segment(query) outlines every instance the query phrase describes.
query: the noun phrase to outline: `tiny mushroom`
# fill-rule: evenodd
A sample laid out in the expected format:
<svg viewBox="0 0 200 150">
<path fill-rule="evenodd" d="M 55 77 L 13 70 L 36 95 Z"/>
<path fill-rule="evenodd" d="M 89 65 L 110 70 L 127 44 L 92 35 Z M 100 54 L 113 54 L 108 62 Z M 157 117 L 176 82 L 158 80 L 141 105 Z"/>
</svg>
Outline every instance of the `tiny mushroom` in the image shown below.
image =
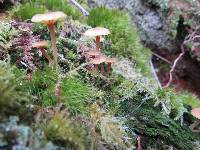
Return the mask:
<svg viewBox="0 0 200 150">
<path fill-rule="evenodd" d="M 200 132 L 200 130 L 194 130 L 194 128 L 200 124 L 200 108 L 194 108 L 191 112 L 191 113 L 194 117 L 198 119 L 199 120 L 195 121 L 191 126 L 190 124 L 190 129 L 194 132 Z"/>
<path fill-rule="evenodd" d="M 101 56 L 101 55 L 95 58 L 88 63 L 95 65 L 95 71 L 98 72 L 98 65 L 101 64 L 106 61 L 106 58 L 104 56 Z M 102 70 L 102 67 L 101 67 L 101 73 L 103 74 L 104 70 Z M 102 71 L 103 71 L 103 72 Z"/>
<path fill-rule="evenodd" d="M 94 58 L 100 55 L 101 54 L 100 51 L 93 50 L 93 51 L 86 52 L 86 54 L 92 57 L 93 58 Z"/>
<path fill-rule="evenodd" d="M 107 65 L 108 63 L 108 67 L 107 70 L 108 68 L 107 73 L 109 75 L 111 71 L 111 64 L 116 62 L 116 59 L 114 58 L 107 58 L 106 61 Z"/>
<path fill-rule="evenodd" d="M 42 55 L 46 58 L 49 63 L 49 66 L 52 62 L 52 60 L 48 54 L 45 50 L 44 48 L 48 46 L 48 42 L 46 41 L 42 41 L 34 43 L 32 45 L 33 48 L 37 48 L 41 51 Z"/>
<path fill-rule="evenodd" d="M 53 53 L 54 65 L 57 66 L 58 48 L 57 50 L 56 42 L 56 38 L 54 26 L 55 22 L 58 21 L 64 20 L 66 16 L 63 12 L 57 11 L 59 12 L 50 12 L 42 14 L 38 14 L 32 17 L 31 21 L 34 22 L 42 23 L 46 25 L 47 25 L 48 28 L 50 33 L 52 47 Z"/>
<path fill-rule="evenodd" d="M 88 30 L 84 33 L 84 35 L 89 36 L 96 37 L 96 50 L 100 51 L 100 36 L 107 35 L 111 34 L 109 33 L 111 32 L 107 29 L 102 27 L 95 27 L 97 28 L 93 28 Z"/>
</svg>

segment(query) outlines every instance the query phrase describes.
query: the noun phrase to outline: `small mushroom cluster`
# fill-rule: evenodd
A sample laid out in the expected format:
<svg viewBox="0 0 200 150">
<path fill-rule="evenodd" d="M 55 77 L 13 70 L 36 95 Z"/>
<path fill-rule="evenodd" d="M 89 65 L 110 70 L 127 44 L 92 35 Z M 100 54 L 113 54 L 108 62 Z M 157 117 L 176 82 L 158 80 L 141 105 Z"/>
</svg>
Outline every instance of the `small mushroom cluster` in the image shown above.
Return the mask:
<svg viewBox="0 0 200 150">
<path fill-rule="evenodd" d="M 103 76 L 105 71 L 104 68 L 104 63 L 108 64 L 107 65 L 107 75 L 109 75 L 111 71 L 111 64 L 115 62 L 116 60 L 113 58 L 109 58 L 102 54 L 100 50 L 100 44 L 101 36 L 105 36 L 110 34 L 110 31 L 108 29 L 101 27 L 95 27 L 97 28 L 93 28 L 88 30 L 84 33 L 85 36 L 94 37 L 96 38 L 96 50 L 93 50 L 85 53 L 91 58 L 91 62 L 90 60 L 89 64 L 93 64 L 94 66 L 94 70 L 97 74 L 99 70 L 99 64 L 101 67 L 101 71 L 100 71 Z"/>
<path fill-rule="evenodd" d="M 62 12 L 58 11 L 59 12 L 50 12 L 42 14 L 38 14 L 32 17 L 31 21 L 34 22 L 38 23 L 42 23 L 47 26 L 50 33 L 51 41 L 51 45 L 53 52 L 53 63 L 55 67 L 57 67 L 58 60 L 57 62 L 58 56 L 58 50 L 56 44 L 56 35 L 55 28 L 54 26 L 57 21 L 61 21 L 61 20 L 65 19 L 66 15 Z M 32 44 L 34 45 L 32 46 L 41 50 L 43 56 L 48 60 L 49 64 L 51 64 L 52 62 L 51 58 L 49 57 L 47 53 L 44 49 L 48 44 L 46 41 L 43 41 Z"/>
</svg>

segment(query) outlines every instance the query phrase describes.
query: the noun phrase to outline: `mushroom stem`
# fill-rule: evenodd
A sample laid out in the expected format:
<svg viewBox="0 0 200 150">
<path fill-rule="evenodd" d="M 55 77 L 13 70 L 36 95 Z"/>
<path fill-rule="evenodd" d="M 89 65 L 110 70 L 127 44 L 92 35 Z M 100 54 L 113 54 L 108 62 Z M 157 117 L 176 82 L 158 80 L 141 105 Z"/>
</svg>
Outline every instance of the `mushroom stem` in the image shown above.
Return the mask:
<svg viewBox="0 0 200 150">
<path fill-rule="evenodd" d="M 44 48 L 39 48 L 39 49 L 44 57 L 46 58 L 49 63 L 49 66 L 51 64 L 52 60 L 48 54 L 45 50 Z"/>
<path fill-rule="evenodd" d="M 111 69 L 111 63 L 108 63 L 107 71 L 107 75 L 110 75 Z"/>
<path fill-rule="evenodd" d="M 198 120 L 196 121 L 188 127 L 190 128 L 190 129 L 194 131 L 194 128 L 200 124 L 200 120 Z"/>
<path fill-rule="evenodd" d="M 138 143 L 138 150 L 142 150 L 141 141 L 141 139 L 139 135 L 137 139 Z"/>
<path fill-rule="evenodd" d="M 100 51 L 100 36 L 96 36 L 96 50 L 99 51 Z"/>
<path fill-rule="evenodd" d="M 48 27 L 50 34 L 51 40 L 51 44 L 53 52 L 53 54 L 54 66 L 57 67 L 57 66 L 58 60 L 57 62 L 58 56 L 58 50 L 56 44 L 56 34 L 55 36 L 56 32 L 55 34 L 54 24 L 49 24 Z"/>
<path fill-rule="evenodd" d="M 104 75 L 104 64 L 102 62 L 101 67 L 101 74 Z"/>
<path fill-rule="evenodd" d="M 95 64 L 95 72 L 98 73 L 98 64 Z"/>
</svg>

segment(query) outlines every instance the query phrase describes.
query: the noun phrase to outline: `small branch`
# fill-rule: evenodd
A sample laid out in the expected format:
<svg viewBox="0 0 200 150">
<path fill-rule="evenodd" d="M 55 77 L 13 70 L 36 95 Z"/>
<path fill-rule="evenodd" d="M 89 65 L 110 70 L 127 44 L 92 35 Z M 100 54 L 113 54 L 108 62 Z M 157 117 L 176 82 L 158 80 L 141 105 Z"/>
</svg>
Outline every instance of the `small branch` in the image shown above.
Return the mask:
<svg viewBox="0 0 200 150">
<path fill-rule="evenodd" d="M 175 60 L 173 65 L 170 71 L 170 77 L 168 83 L 163 87 L 165 88 L 169 87 L 173 79 L 173 73 L 176 67 L 178 62 L 182 57 L 185 53 L 184 50 L 183 52 L 179 54 L 179 55 Z"/>
<path fill-rule="evenodd" d="M 156 56 L 157 57 L 167 63 L 171 65 L 173 64 L 170 62 L 170 61 L 163 57 L 153 52 L 152 51 L 152 55 Z"/>
<path fill-rule="evenodd" d="M 70 2 L 74 5 L 81 11 L 84 16 L 88 16 L 89 14 L 89 12 L 84 9 L 76 0 L 70 0 Z"/>
<path fill-rule="evenodd" d="M 156 80 L 158 85 L 161 90 L 162 88 L 162 86 L 160 82 L 156 72 L 154 66 L 152 62 L 152 58 L 150 61 L 151 70 L 155 79 Z"/>
</svg>

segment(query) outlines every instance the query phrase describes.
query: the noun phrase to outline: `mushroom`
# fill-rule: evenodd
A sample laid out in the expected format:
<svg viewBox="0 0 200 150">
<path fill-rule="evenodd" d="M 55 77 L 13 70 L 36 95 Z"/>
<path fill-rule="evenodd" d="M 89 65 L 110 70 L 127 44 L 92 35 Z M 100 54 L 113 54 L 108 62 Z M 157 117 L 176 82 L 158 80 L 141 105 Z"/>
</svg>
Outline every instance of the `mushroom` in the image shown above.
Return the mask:
<svg viewBox="0 0 200 150">
<path fill-rule="evenodd" d="M 101 53 L 99 51 L 93 50 L 95 51 L 90 51 L 85 53 L 87 54 L 93 58 L 95 58 L 95 57 L 100 55 Z"/>
<path fill-rule="evenodd" d="M 52 62 L 52 60 L 48 54 L 45 50 L 44 48 L 48 46 L 48 42 L 46 41 L 42 41 L 34 43 L 32 45 L 33 48 L 38 48 L 41 52 L 44 57 L 48 60 L 49 64 L 49 66 Z"/>
<path fill-rule="evenodd" d="M 102 27 L 95 27 L 97 28 L 93 28 L 88 30 L 84 33 L 84 35 L 94 37 L 96 37 L 96 50 L 99 51 L 100 51 L 100 36 L 107 35 L 111 34 L 109 33 L 111 32 L 107 29 Z"/>
<path fill-rule="evenodd" d="M 42 14 L 38 14 L 32 17 L 31 21 L 34 22 L 40 22 L 46 24 L 48 28 L 50 33 L 51 41 L 52 48 L 53 52 L 53 56 L 55 68 L 57 65 L 58 49 L 57 50 L 56 42 L 56 38 L 54 26 L 55 22 L 58 21 L 63 20 L 66 16 L 63 12 L 57 11 L 59 12 L 50 12 Z"/>
<path fill-rule="evenodd" d="M 116 62 L 116 59 L 112 58 L 108 58 L 107 57 L 106 62 L 108 65 L 107 71 L 107 75 L 109 75 L 111 71 L 111 64 Z"/>
<path fill-rule="evenodd" d="M 191 113 L 194 117 L 198 119 L 199 120 L 195 121 L 191 126 L 190 124 L 190 129 L 194 132 L 200 132 L 200 130 L 194 130 L 194 128 L 200 124 L 200 108 L 194 108 L 191 112 Z"/>
<path fill-rule="evenodd" d="M 100 56 L 95 58 L 88 63 L 95 65 L 95 71 L 98 72 L 98 65 L 106 61 L 106 58 L 105 57 L 100 55 Z M 101 65 L 101 72 L 103 75 L 104 71 L 104 67 L 103 69 Z"/>
</svg>

